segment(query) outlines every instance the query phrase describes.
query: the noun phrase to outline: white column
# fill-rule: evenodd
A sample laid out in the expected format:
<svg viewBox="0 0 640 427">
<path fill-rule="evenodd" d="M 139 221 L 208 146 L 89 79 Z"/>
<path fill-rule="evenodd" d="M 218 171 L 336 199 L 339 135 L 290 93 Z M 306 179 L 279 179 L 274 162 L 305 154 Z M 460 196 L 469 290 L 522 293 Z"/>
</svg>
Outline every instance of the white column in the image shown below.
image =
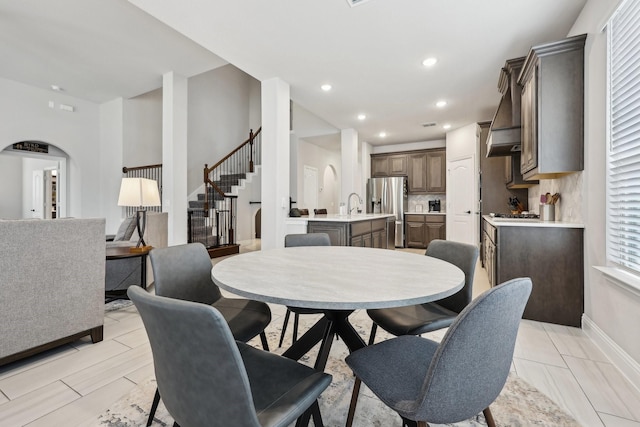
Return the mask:
<svg viewBox="0 0 640 427">
<path fill-rule="evenodd" d="M 101 200 L 101 211 L 106 218 L 106 234 L 115 234 L 124 216 L 123 208 L 117 205 L 122 174 L 124 135 L 123 125 L 124 117 L 124 98 L 118 98 L 100 105 L 100 160 L 99 164 L 101 177 L 100 182 L 100 192 L 103 196 Z"/>
<path fill-rule="evenodd" d="M 348 204 L 347 198 L 350 193 L 355 192 L 362 196 L 361 191 L 362 186 L 359 182 L 358 165 L 358 133 L 353 129 L 343 129 L 341 132 L 341 168 L 342 172 L 340 201 Z M 355 204 L 355 196 L 354 201 Z"/>
<path fill-rule="evenodd" d="M 261 235 L 261 249 L 284 247 L 285 223 L 289 210 L 290 139 L 289 122 L 290 112 L 289 108 L 290 96 L 289 84 L 277 78 L 262 81 L 262 146 L 261 221 L 262 228 Z"/>
<path fill-rule="evenodd" d="M 163 166 L 163 211 L 168 213 L 168 246 L 187 243 L 187 120 L 188 98 L 188 81 L 186 77 L 178 75 L 173 72 L 163 74 L 163 128 L 162 132 Z"/>
</svg>

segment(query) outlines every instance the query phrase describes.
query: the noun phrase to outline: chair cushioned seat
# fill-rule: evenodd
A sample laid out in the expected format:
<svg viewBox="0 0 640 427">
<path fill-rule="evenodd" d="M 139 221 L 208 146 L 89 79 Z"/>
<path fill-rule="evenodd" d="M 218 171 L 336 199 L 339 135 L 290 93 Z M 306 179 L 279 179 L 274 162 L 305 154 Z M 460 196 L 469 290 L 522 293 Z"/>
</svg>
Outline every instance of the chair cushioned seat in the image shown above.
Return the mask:
<svg viewBox="0 0 640 427">
<path fill-rule="evenodd" d="M 356 376 L 369 386 L 379 399 L 402 416 L 411 416 L 422 402 L 414 400 L 421 395 L 421 388 L 424 384 L 430 364 L 439 344 L 431 340 L 410 335 L 408 335 L 381 342 L 373 346 L 369 346 L 350 354 L 345 360 Z"/>
<path fill-rule="evenodd" d="M 235 339 L 246 342 L 263 332 L 266 326 L 270 323 L 271 317 L 271 313 L 269 307 L 264 303 L 252 300 L 221 297 L 211 305 L 219 311 L 227 321 Z"/>
<path fill-rule="evenodd" d="M 331 382 L 332 377 L 325 373 L 316 371 L 297 362 L 272 353 L 257 349 L 241 342 L 237 343 L 250 382 L 256 413 L 262 427 L 285 427 L 295 421 L 305 409 L 312 404 Z M 266 365 L 270 369 L 263 369 Z"/>
<path fill-rule="evenodd" d="M 405 335 L 418 335 L 449 327 L 453 322 L 458 314 L 436 303 L 427 303 L 419 305 L 371 310 L 367 310 L 367 313 L 373 321 L 388 332 L 396 336 Z"/>
</svg>

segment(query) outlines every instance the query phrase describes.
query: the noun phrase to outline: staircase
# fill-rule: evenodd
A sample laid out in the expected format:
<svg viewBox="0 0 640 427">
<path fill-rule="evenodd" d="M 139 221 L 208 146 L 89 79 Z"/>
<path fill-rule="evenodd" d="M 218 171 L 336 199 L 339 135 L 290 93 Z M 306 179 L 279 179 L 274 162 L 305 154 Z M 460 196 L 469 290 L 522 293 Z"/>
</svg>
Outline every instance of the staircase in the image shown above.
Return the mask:
<svg viewBox="0 0 640 427">
<path fill-rule="evenodd" d="M 251 130 L 248 139 L 212 167 L 205 164 L 204 171 L 204 192 L 198 195 L 197 200 L 189 202 L 188 213 L 188 236 L 189 242 L 201 242 L 206 246 L 212 258 L 238 253 L 239 247 L 235 240 L 237 197 L 234 187 L 240 186 L 242 180 L 246 179 L 248 173 L 254 172 L 254 166 L 260 164 L 261 152 L 261 128 L 255 134 Z"/>
</svg>

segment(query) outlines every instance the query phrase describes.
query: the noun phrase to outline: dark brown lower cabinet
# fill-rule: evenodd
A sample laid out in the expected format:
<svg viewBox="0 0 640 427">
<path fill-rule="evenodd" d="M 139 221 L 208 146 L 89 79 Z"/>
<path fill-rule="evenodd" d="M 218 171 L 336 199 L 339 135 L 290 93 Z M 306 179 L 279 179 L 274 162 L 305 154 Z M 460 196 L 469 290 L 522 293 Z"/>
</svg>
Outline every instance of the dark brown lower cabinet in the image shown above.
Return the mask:
<svg viewBox="0 0 640 427">
<path fill-rule="evenodd" d="M 411 248 L 426 248 L 431 240 L 438 239 L 446 239 L 446 216 L 433 214 L 426 215 L 422 214 L 405 214 L 405 246 Z"/>
<path fill-rule="evenodd" d="M 533 288 L 532 293 L 525 309 L 523 317 L 527 319 L 570 326 L 580 327 L 582 315 L 584 311 L 584 281 L 583 228 L 519 226 L 497 226 L 496 239 L 493 257 L 495 261 L 495 286 L 513 278 L 528 277 L 532 278 Z"/>
<path fill-rule="evenodd" d="M 387 250 L 387 218 L 378 218 L 352 222 L 322 221 L 308 221 L 307 233 L 323 232 L 329 234 L 332 246 L 350 246 L 382 248 Z M 393 247 L 388 249 L 394 249 Z"/>
</svg>

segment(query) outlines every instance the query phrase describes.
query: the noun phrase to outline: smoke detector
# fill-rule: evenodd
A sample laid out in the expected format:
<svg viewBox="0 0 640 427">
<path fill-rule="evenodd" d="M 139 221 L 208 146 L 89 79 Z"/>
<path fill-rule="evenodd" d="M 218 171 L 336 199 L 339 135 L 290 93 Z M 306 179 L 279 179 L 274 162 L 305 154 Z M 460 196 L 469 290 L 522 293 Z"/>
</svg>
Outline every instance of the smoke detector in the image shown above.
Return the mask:
<svg viewBox="0 0 640 427">
<path fill-rule="evenodd" d="M 369 1 L 371 0 L 347 0 L 347 3 L 352 7 L 360 5 Z"/>
</svg>

